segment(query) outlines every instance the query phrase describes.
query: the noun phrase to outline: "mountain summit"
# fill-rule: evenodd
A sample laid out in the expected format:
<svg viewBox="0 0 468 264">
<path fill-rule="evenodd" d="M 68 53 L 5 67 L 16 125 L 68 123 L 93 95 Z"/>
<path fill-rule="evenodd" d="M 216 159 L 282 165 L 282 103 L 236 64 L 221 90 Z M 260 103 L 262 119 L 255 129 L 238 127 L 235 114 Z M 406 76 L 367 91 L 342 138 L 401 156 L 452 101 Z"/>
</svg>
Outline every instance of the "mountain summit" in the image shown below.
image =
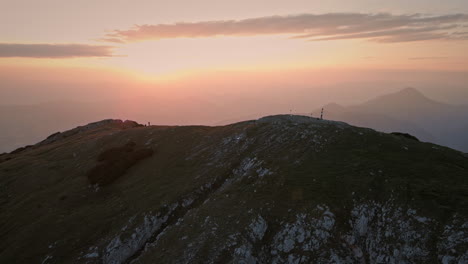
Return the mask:
<svg viewBox="0 0 468 264">
<path fill-rule="evenodd" d="M 400 98 L 400 97 L 415 98 L 427 98 L 425 95 L 415 88 L 411 87 L 407 87 L 395 93 L 394 94 L 394 95 Z"/>
<path fill-rule="evenodd" d="M 412 88 L 406 88 L 396 92 L 380 96 L 361 104 L 344 107 L 334 104 L 325 105 L 325 116 L 332 119 L 345 121 L 358 126 L 370 127 L 385 132 L 407 132 L 416 136 L 422 140 L 448 146 L 465 152 L 468 151 L 468 141 L 465 135 L 468 131 L 468 119 L 465 118 L 468 113 L 468 106 L 462 105 L 452 105 L 432 100 L 416 89 Z"/>
<path fill-rule="evenodd" d="M 430 99 L 416 89 L 412 88 L 406 88 L 401 90 L 394 93 L 389 94 L 380 96 L 357 106 L 358 110 L 364 111 L 372 109 L 374 112 L 378 111 L 381 113 L 385 113 L 400 112 L 405 111 L 411 114 L 414 112 L 421 113 L 419 112 L 430 111 L 426 114 L 431 114 L 434 110 L 438 110 L 441 108 L 448 107 L 448 106 Z"/>
<path fill-rule="evenodd" d="M 468 159 L 458 151 L 404 137 L 351 126 L 345 123 L 300 116 L 280 115 L 218 127 L 194 126 L 155 126 L 123 125 L 119 121 L 100 122 L 74 131 L 17 152 L 0 156 L 0 235 L 0 263 L 441 263 L 465 263 L 468 258 L 466 247 L 468 223 L 467 177 Z"/>
</svg>

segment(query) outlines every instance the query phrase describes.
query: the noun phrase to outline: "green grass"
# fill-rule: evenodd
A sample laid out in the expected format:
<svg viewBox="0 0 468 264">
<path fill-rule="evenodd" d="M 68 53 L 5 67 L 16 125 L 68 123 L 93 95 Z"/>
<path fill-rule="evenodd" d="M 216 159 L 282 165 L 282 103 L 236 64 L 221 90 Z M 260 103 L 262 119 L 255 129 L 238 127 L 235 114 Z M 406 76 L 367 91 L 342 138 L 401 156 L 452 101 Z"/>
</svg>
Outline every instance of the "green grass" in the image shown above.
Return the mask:
<svg viewBox="0 0 468 264">
<path fill-rule="evenodd" d="M 169 260 L 187 248 L 187 244 L 180 241 L 181 234 L 195 238 L 204 232 L 203 223 L 208 216 L 220 220 L 219 232 L 225 234 L 235 233 L 247 226 L 252 217 L 250 211 L 263 214 L 271 226 L 265 239 L 270 239 L 281 223 L 294 218 L 296 212 L 309 209 L 321 204 L 329 205 L 341 220 L 336 224 L 345 226 L 348 212 L 354 201 L 385 201 L 392 198 L 405 207 L 419 208 L 417 212 L 443 222 L 453 211 L 467 217 L 468 199 L 468 159 L 455 150 L 394 135 L 379 133 L 369 129 L 350 127 L 339 128 L 331 123 L 318 126 L 303 124 L 245 122 L 223 127 L 140 127 L 124 130 L 106 127 L 71 136 L 48 145 L 35 146 L 13 155 L 1 155 L 0 182 L 2 194 L 0 198 L 0 263 L 39 262 L 48 254 L 53 254 L 57 263 L 71 263 L 91 246 L 104 247 L 110 238 L 118 234 L 123 226 L 135 227 L 142 222 L 142 214 L 163 211 L 165 207 L 195 193 L 208 182 L 220 182 L 231 177 L 244 159 L 256 157 L 264 168 L 269 168 L 273 173 L 260 180 L 254 171 L 222 191 L 209 190 L 202 202 L 192 210 L 183 211 L 185 225 L 167 230 L 166 239 L 161 241 L 161 250 L 147 257 Z M 199 260 L 210 254 L 210 243 L 216 245 L 221 238 L 209 238 L 199 253 Z M 234 136 L 245 135 L 239 142 L 224 143 L 226 139 Z M 91 183 L 104 183 L 98 191 L 90 186 L 89 175 L 99 175 L 91 177 Z M 155 150 L 154 154 L 139 156 L 139 150 Z M 132 216 L 137 216 L 132 224 L 127 223 Z M 47 248 L 53 242 L 58 242 L 53 248 Z M 314 135 L 321 138 L 315 144 Z"/>
</svg>

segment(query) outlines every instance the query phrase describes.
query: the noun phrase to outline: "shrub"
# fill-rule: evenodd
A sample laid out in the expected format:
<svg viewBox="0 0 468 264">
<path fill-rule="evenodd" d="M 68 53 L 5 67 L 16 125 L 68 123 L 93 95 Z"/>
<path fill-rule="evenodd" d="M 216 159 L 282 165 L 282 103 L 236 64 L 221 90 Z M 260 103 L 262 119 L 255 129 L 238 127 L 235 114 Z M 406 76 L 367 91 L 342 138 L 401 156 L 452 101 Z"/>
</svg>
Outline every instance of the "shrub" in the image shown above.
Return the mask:
<svg viewBox="0 0 468 264">
<path fill-rule="evenodd" d="M 111 148 L 106 150 L 99 154 L 97 160 L 98 164 L 89 171 L 88 170 L 87 177 L 91 184 L 97 184 L 100 186 L 104 186 L 110 184 L 120 177 L 125 174 L 128 169 L 136 164 L 140 161 L 153 155 L 154 151 L 149 148 L 137 148 L 137 145 L 133 142 L 129 142 L 121 147 Z"/>
<path fill-rule="evenodd" d="M 418 138 L 407 133 L 396 132 L 392 132 L 391 134 L 401 137 L 407 138 L 413 140 L 420 142 L 419 141 L 419 139 Z"/>
</svg>

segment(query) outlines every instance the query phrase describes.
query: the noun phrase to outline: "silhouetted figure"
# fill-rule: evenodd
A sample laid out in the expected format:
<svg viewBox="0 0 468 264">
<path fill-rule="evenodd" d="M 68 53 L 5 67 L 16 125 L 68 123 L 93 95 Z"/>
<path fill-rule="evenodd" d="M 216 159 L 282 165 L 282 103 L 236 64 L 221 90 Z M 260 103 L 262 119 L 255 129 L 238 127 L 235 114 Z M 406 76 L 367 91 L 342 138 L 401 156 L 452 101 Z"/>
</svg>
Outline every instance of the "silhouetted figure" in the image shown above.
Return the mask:
<svg viewBox="0 0 468 264">
<path fill-rule="evenodd" d="M 323 113 L 324 109 L 322 107 L 321 113 L 320 120 L 323 120 Z"/>
<path fill-rule="evenodd" d="M 149 127 L 151 125 L 149 121 L 148 124 Z"/>
</svg>

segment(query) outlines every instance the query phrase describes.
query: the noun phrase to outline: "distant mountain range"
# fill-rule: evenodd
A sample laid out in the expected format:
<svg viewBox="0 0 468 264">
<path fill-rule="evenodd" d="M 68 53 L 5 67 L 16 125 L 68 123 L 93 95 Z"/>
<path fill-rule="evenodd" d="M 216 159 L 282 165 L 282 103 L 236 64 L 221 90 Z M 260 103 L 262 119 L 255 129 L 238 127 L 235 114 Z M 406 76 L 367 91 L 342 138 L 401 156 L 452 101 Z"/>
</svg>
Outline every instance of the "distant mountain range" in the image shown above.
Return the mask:
<svg viewBox="0 0 468 264">
<path fill-rule="evenodd" d="M 430 99 L 414 88 L 406 88 L 398 92 L 378 97 L 362 104 L 345 107 L 335 104 L 329 104 L 324 106 L 326 119 L 339 120 L 358 126 L 368 127 L 385 132 L 407 132 L 417 137 L 421 140 L 435 143 L 468 152 L 468 109 L 468 105 L 452 105 L 439 102 Z"/>
<path fill-rule="evenodd" d="M 97 120 L 111 118 L 130 119 L 142 122 L 153 121 L 154 124 L 167 125 L 224 125 L 250 119 L 255 119 L 265 114 L 265 110 L 260 111 L 253 109 L 250 115 L 244 115 L 249 111 L 244 108 L 234 113 L 235 104 L 226 106 L 197 98 L 151 98 L 126 98 L 121 101 L 113 101 L 97 103 L 65 102 L 20 106 L 0 106 L 0 122 L 2 126 L 2 132 L 0 136 L 0 153 L 10 151 L 23 146 L 36 143 L 53 133 L 72 127 L 85 124 Z M 324 106 L 325 111 L 324 115 L 325 119 L 343 121 L 357 126 L 368 127 L 385 132 L 403 132 L 411 134 L 423 141 L 431 142 L 468 152 L 468 105 L 452 105 L 435 101 L 428 98 L 416 89 L 407 88 L 398 92 L 381 96 L 358 105 L 344 106 L 333 103 Z M 256 106 L 255 100 L 247 100 L 242 103 L 251 106 Z M 257 104 L 267 105 L 266 99 Z M 280 107 L 272 103 L 272 108 Z M 320 108 L 313 112 L 319 113 Z M 237 118 L 229 118 L 237 115 Z"/>
</svg>

